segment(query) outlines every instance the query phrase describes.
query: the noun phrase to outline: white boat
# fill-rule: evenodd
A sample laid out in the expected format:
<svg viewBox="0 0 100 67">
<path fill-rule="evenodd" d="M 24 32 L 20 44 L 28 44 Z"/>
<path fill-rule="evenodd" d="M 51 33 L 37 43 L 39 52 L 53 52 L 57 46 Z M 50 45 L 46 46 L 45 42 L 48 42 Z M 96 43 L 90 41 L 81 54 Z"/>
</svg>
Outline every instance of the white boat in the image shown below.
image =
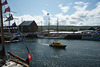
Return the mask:
<svg viewBox="0 0 100 67">
<path fill-rule="evenodd" d="M 1 67 L 30 67 L 26 64 L 23 64 L 23 63 L 16 60 L 7 60 L 6 63 Z"/>
<path fill-rule="evenodd" d="M 45 36 L 41 35 L 43 36 L 39 35 L 38 34 L 38 38 L 42 38 L 53 39 L 64 39 L 64 36 Z"/>
<path fill-rule="evenodd" d="M 17 56 L 14 54 L 10 52 L 8 52 L 9 54 L 15 58 L 16 58 L 16 60 L 14 59 L 15 60 L 11 59 L 6 60 L 5 64 L 0 67 L 29 67 L 28 63 L 30 63 L 26 60 L 25 60 L 22 58 L 18 56 Z M 20 60 L 20 61 L 19 62 L 19 60 Z M 23 64 L 23 62 L 24 62 L 24 63 Z"/>
<path fill-rule="evenodd" d="M 54 39 L 64 39 L 64 36 L 48 36 L 46 37 L 43 38 Z"/>
</svg>

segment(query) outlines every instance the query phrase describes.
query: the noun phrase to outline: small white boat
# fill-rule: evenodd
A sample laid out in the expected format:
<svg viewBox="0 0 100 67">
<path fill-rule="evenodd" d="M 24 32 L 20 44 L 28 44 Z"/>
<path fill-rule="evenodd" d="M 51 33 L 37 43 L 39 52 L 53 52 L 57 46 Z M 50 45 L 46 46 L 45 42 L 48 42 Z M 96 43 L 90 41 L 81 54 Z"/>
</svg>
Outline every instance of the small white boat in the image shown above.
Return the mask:
<svg viewBox="0 0 100 67">
<path fill-rule="evenodd" d="M 7 60 L 6 63 L 1 67 L 30 67 L 28 65 L 16 60 Z"/>
</svg>

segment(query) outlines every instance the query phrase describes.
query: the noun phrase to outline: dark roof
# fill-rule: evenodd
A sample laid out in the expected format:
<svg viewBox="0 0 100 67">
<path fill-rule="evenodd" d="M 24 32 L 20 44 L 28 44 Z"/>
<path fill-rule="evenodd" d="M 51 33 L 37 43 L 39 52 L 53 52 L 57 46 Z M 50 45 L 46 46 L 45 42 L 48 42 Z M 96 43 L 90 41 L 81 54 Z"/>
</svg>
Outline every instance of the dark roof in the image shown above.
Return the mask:
<svg viewBox="0 0 100 67">
<path fill-rule="evenodd" d="M 92 27 L 87 30 L 94 30 L 96 29 Z"/>
<path fill-rule="evenodd" d="M 24 21 L 19 25 L 22 26 L 30 25 L 33 21 Z"/>
</svg>

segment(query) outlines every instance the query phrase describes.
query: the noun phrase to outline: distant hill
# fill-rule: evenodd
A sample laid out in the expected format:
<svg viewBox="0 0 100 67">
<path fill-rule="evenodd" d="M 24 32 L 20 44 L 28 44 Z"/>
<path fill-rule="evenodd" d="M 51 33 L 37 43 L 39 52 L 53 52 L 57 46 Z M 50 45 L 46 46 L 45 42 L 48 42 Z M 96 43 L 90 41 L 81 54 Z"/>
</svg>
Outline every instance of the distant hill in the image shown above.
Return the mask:
<svg viewBox="0 0 100 67">
<path fill-rule="evenodd" d="M 87 30 L 92 27 L 92 28 L 97 29 L 99 27 L 100 27 L 100 26 L 62 26 L 58 26 L 58 30 L 61 31 L 72 31 L 83 30 Z M 38 31 L 41 31 L 41 29 L 44 30 L 48 30 L 48 26 L 41 26 L 43 27 L 39 26 L 38 27 Z M 57 26 L 53 25 L 51 27 L 50 25 L 50 30 L 57 30 Z"/>
</svg>

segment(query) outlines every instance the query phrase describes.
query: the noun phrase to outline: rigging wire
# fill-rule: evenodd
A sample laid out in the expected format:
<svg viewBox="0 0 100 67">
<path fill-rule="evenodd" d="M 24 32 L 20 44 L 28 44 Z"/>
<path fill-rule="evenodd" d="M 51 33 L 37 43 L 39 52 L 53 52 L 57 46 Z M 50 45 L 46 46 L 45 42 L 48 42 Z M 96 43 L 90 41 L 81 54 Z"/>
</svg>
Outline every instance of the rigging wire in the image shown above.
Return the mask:
<svg viewBox="0 0 100 67">
<path fill-rule="evenodd" d="M 22 14 L 22 13 L 16 6 L 16 2 L 15 4 L 14 0 L 13 0 L 9 3 L 12 3 L 10 4 L 14 6 L 11 7 L 14 7 L 12 8 L 18 12 L 17 15 L 18 13 L 20 17 Z"/>
<path fill-rule="evenodd" d="M 16 4 L 15 1 L 13 0 L 10 3 L 11 3 L 11 5 L 13 5 L 12 8 L 17 11 L 17 15 L 22 16 L 24 14 L 21 12 L 20 9 L 16 7 Z M 20 22 L 24 21 L 22 20 L 23 18 L 21 18 L 21 19 L 18 18 L 18 21 L 17 22 L 19 22 L 20 19 Z M 19 23 L 18 23 L 19 24 Z"/>
</svg>

